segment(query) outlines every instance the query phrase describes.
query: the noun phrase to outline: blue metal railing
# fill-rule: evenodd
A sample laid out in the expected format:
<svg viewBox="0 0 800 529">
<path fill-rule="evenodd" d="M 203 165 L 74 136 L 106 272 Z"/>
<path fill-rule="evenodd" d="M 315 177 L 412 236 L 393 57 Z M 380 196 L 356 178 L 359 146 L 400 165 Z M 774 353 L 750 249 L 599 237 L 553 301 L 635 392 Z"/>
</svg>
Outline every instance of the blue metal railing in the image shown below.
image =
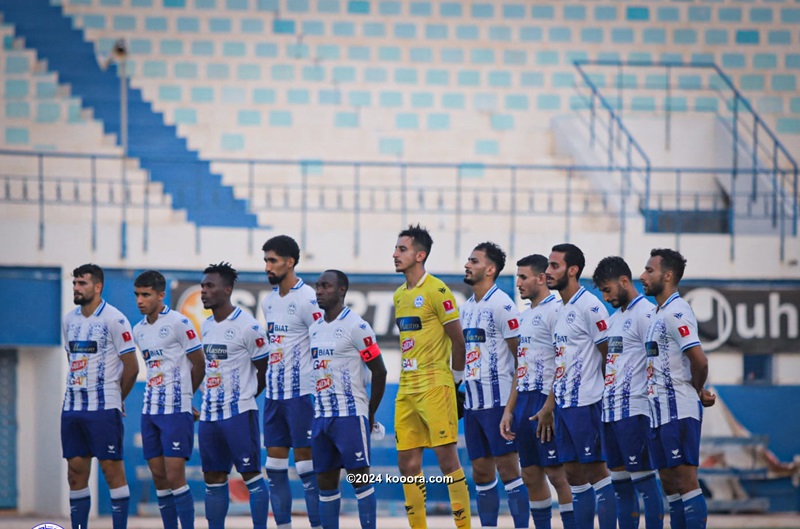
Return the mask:
<svg viewBox="0 0 800 529">
<path fill-rule="evenodd" d="M 699 63 L 599 60 L 578 60 L 573 63 L 592 94 L 601 92 L 590 68 L 599 67 L 604 74 L 611 71 L 617 74 L 608 88 L 616 90 L 616 99 L 613 103 L 604 98 L 607 105 L 612 108 L 616 119 L 621 121 L 624 110 L 638 110 L 634 98 L 627 107 L 625 96 L 645 90 L 663 91 L 665 95 L 663 107 L 644 110 L 661 110 L 664 115 L 664 129 L 665 149 L 670 150 L 672 131 L 672 118 L 680 101 L 672 93 L 677 90 L 707 91 L 723 103 L 704 108 L 696 101 L 696 111 L 713 111 L 732 136 L 731 165 L 725 168 L 730 175 L 730 195 L 741 194 L 733 190 L 740 175 L 750 174 L 750 201 L 762 201 L 766 193 L 771 196 L 771 205 L 767 213 L 781 237 L 781 260 L 784 255 L 784 240 L 787 231 L 793 236 L 797 236 L 798 220 L 798 184 L 799 176 L 798 165 L 789 151 L 725 73 L 715 63 Z M 663 83 L 647 81 L 643 86 L 629 86 L 625 72 L 636 69 L 660 69 L 664 71 Z M 678 76 L 678 85 L 674 86 L 675 72 L 682 68 L 705 72 L 711 76 L 706 86 L 700 81 L 683 83 L 684 79 Z M 594 135 L 592 129 L 595 118 L 594 107 L 590 105 L 590 136 Z M 645 200 L 649 207 L 649 182 L 645 187 Z M 747 168 L 742 167 L 743 152 L 747 154 Z M 732 209 L 742 206 L 731 200 Z M 751 209 L 753 205 L 744 205 L 744 209 Z M 649 171 L 648 177 L 655 171 Z"/>
</svg>

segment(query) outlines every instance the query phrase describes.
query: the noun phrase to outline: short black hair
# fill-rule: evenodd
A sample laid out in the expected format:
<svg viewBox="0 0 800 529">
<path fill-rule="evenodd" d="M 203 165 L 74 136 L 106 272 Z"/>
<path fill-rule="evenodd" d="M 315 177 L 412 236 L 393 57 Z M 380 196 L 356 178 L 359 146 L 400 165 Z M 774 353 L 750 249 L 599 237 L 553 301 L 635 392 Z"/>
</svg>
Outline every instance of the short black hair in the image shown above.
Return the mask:
<svg viewBox="0 0 800 529">
<path fill-rule="evenodd" d="M 272 251 L 279 256 L 285 258 L 292 257 L 295 261 L 295 266 L 299 263 L 300 257 L 300 250 L 298 244 L 292 237 L 285 235 L 279 235 L 269 239 L 263 244 L 262 249 L 263 252 Z"/>
<path fill-rule="evenodd" d="M 578 272 L 575 279 L 579 279 L 585 266 L 585 258 L 583 252 L 576 246 L 570 243 L 561 243 L 552 247 L 551 251 L 563 253 L 565 254 L 564 259 L 567 267 L 578 266 Z"/>
<path fill-rule="evenodd" d="M 483 251 L 488 259 L 495 265 L 496 269 L 495 277 L 498 277 L 504 268 L 506 260 L 506 254 L 497 244 L 488 241 L 478 244 L 474 249 L 474 251 Z"/>
<path fill-rule="evenodd" d="M 322 273 L 331 273 L 335 275 L 337 279 L 337 286 L 345 286 L 345 294 L 349 289 L 349 280 L 347 275 L 343 272 L 339 270 L 335 269 L 328 269 Z"/>
<path fill-rule="evenodd" d="M 682 279 L 687 262 L 680 252 L 670 249 L 661 248 L 651 249 L 650 256 L 652 257 L 661 256 L 661 266 L 663 270 L 668 270 L 673 272 L 676 278 L 676 284 Z"/>
<path fill-rule="evenodd" d="M 519 267 L 529 267 L 537 274 L 545 273 L 548 266 L 548 260 L 545 256 L 538 254 L 531 254 L 520 259 L 515 263 Z"/>
<path fill-rule="evenodd" d="M 592 280 L 595 286 L 599 288 L 601 284 L 611 280 L 617 280 L 621 277 L 625 276 L 632 281 L 632 274 L 629 266 L 622 257 L 616 256 L 610 256 L 602 259 L 597 265 L 593 274 Z"/>
<path fill-rule="evenodd" d="M 73 270 L 72 275 L 75 279 L 76 278 L 86 275 L 90 275 L 95 283 L 99 283 L 104 284 L 104 274 L 103 270 L 99 265 L 91 263 L 81 265 Z"/>
<path fill-rule="evenodd" d="M 224 280 L 227 286 L 233 286 L 238 279 L 238 272 L 227 262 L 219 262 L 221 263 L 208 265 L 203 271 L 204 274 L 216 273 Z"/>
<path fill-rule="evenodd" d="M 403 230 L 399 233 L 398 237 L 408 237 L 413 239 L 413 244 L 417 251 L 426 251 L 426 261 L 430 253 L 432 247 L 433 241 L 427 229 L 418 224 L 416 225 L 409 225 L 407 229 Z"/>
<path fill-rule="evenodd" d="M 134 287 L 150 287 L 156 292 L 164 292 L 166 289 L 166 279 L 161 273 L 155 270 L 147 270 L 138 275 L 134 282 Z"/>
</svg>

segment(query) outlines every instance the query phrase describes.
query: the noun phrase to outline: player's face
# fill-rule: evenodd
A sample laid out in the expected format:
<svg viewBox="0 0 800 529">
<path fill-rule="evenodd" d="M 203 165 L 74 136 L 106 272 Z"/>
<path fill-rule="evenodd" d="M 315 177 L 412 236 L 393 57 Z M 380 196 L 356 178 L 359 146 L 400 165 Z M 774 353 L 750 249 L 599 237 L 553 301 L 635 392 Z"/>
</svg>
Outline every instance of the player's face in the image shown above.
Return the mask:
<svg viewBox="0 0 800 529">
<path fill-rule="evenodd" d="M 100 295 L 102 291 L 102 283 L 95 283 L 91 274 L 85 274 L 85 275 L 73 278 L 73 300 L 75 305 L 83 306 L 92 303 L 96 297 Z"/>
<path fill-rule="evenodd" d="M 618 308 L 622 306 L 627 306 L 630 300 L 627 292 L 619 280 L 609 280 L 598 285 L 598 288 L 602 294 L 605 302 L 611 304 L 613 308 Z"/>
<path fill-rule="evenodd" d="M 150 315 L 159 311 L 162 302 L 165 296 L 165 292 L 157 292 L 151 287 L 135 287 L 134 291 L 138 308 L 141 314 Z"/>
<path fill-rule="evenodd" d="M 341 299 L 341 290 L 337 282 L 337 278 L 335 274 L 327 272 L 319 276 L 316 285 L 316 297 L 319 307 L 324 310 L 334 307 Z"/>
<path fill-rule="evenodd" d="M 491 263 L 487 258 L 485 252 L 480 250 L 474 250 L 468 258 L 464 266 L 465 270 L 464 282 L 469 285 L 474 285 L 482 281 L 486 276 L 487 269 Z"/>
<path fill-rule="evenodd" d="M 545 273 L 547 287 L 551 290 L 561 291 L 567 287 L 568 283 L 569 275 L 568 273 L 569 269 L 566 264 L 564 252 L 551 252 L 549 259 L 548 266 Z"/>
<path fill-rule="evenodd" d="M 418 262 L 420 263 L 424 261 L 425 252 L 419 251 L 414 247 L 413 238 L 405 236 L 398 238 L 393 255 L 393 258 L 396 272 L 404 272 L 414 267 Z"/>
<path fill-rule="evenodd" d="M 516 281 L 516 287 L 522 299 L 531 300 L 537 297 L 540 291 L 544 286 L 546 279 L 543 273 L 538 274 L 529 266 L 521 266 L 517 268 Z"/>
<path fill-rule="evenodd" d="M 646 263 L 644 272 L 641 274 L 640 279 L 643 285 L 644 293 L 649 296 L 658 296 L 664 289 L 664 274 L 661 265 L 662 258 L 659 256 L 651 256 Z"/>
<path fill-rule="evenodd" d="M 222 305 L 227 301 L 229 301 L 232 289 L 231 287 L 226 286 L 220 275 L 216 273 L 205 274 L 201 282 L 201 300 L 205 309 L 212 310 Z"/>
<path fill-rule="evenodd" d="M 292 268 L 294 264 L 294 259 L 290 257 L 281 257 L 271 250 L 264 253 L 265 268 L 270 284 L 275 285 L 280 284 Z"/>
</svg>

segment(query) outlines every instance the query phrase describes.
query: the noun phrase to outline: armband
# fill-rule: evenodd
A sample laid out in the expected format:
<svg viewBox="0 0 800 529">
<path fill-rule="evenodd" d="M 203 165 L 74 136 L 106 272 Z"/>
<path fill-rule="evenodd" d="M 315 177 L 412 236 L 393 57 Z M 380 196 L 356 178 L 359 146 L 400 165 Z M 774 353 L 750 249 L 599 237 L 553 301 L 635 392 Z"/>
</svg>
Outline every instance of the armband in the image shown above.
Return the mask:
<svg viewBox="0 0 800 529">
<path fill-rule="evenodd" d="M 377 343 L 372 343 L 371 345 L 364 349 L 360 351 L 361 358 L 364 362 L 368 362 L 379 356 L 380 356 L 381 352 Z"/>
</svg>

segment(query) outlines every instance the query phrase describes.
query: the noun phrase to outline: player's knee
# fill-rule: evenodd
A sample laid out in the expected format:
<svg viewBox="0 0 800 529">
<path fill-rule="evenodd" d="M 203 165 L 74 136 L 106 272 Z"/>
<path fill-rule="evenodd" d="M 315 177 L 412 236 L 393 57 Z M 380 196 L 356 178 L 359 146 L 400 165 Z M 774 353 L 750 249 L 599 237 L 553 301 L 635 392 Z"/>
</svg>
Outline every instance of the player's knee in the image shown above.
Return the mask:
<svg viewBox="0 0 800 529">
<path fill-rule="evenodd" d="M 516 452 L 508 454 L 496 459 L 497 469 L 501 479 L 504 483 L 520 477 L 520 471 L 518 463 L 518 456 Z"/>
</svg>

